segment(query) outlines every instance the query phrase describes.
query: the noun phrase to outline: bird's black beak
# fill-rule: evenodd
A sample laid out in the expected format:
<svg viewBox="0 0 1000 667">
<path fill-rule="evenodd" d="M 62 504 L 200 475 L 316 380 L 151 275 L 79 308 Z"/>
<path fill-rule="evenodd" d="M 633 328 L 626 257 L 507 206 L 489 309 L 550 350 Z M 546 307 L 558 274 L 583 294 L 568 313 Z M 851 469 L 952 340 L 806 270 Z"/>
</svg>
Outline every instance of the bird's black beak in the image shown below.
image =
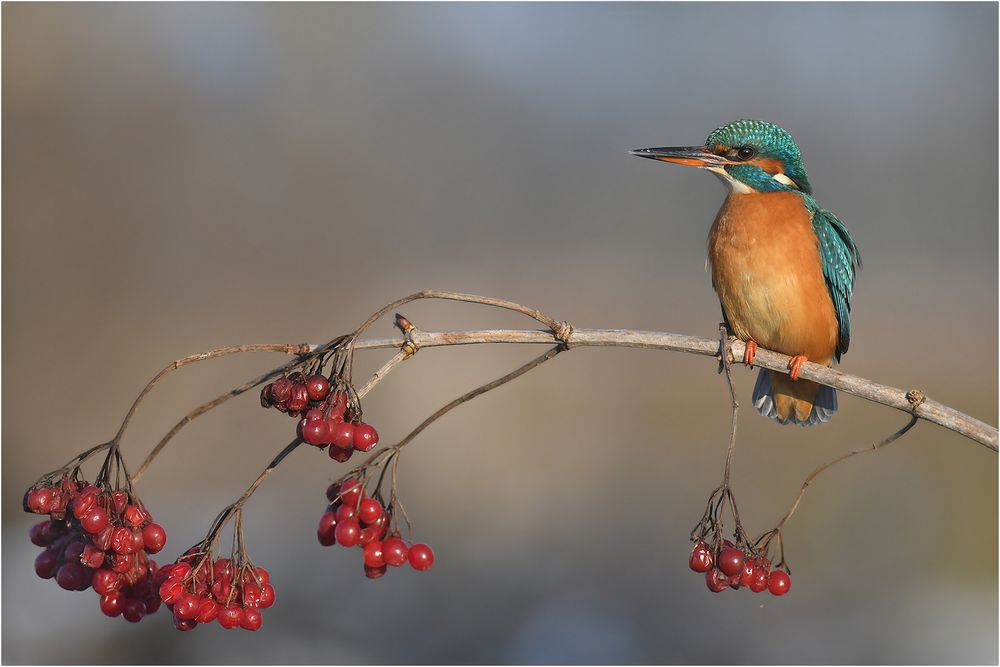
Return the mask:
<svg viewBox="0 0 1000 667">
<path fill-rule="evenodd" d="M 723 157 L 710 152 L 706 146 L 698 147 L 672 147 L 646 148 L 629 151 L 631 155 L 678 164 L 703 168 L 710 167 L 721 167 L 731 162 Z"/>
</svg>

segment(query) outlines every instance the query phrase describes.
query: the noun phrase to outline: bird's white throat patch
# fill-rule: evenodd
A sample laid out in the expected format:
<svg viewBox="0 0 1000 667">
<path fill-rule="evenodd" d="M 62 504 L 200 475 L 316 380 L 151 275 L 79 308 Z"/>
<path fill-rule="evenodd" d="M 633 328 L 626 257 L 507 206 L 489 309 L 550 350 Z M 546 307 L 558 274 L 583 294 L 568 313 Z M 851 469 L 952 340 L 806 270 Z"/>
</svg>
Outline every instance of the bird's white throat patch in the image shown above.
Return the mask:
<svg viewBox="0 0 1000 667">
<path fill-rule="evenodd" d="M 740 194 L 747 194 L 755 192 L 754 190 L 744 183 L 734 178 L 722 167 L 704 167 L 709 171 L 717 175 L 722 180 L 729 185 L 730 189 L 735 193 Z"/>
</svg>

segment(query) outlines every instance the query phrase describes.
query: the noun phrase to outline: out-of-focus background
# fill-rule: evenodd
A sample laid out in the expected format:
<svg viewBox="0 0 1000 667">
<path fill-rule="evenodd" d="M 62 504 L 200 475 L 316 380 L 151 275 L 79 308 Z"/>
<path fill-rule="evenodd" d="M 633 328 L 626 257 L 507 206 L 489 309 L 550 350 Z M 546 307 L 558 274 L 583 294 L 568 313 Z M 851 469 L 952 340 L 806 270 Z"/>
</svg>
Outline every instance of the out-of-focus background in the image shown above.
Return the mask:
<svg viewBox="0 0 1000 667">
<path fill-rule="evenodd" d="M 727 392 L 710 359 L 639 350 L 579 349 L 464 407 L 426 431 L 402 459 L 400 487 L 419 539 L 434 546 L 439 561 L 430 572 L 397 571 L 374 583 L 363 578 L 359 552 L 318 547 L 314 534 L 328 482 L 346 470 L 315 450 L 294 452 L 247 506 L 250 555 L 270 570 L 279 597 L 256 634 L 210 627 L 175 633 L 164 610 L 136 627 L 101 615 L 94 592 L 68 593 L 34 575 L 21 493 L 37 476 L 112 435 L 133 396 L 165 362 L 195 352 L 233 343 L 323 341 L 352 329 L 385 302 L 424 287 L 509 297 L 581 326 L 638 328 L 714 336 L 720 310 L 703 268 L 706 234 L 725 190 L 704 172 L 631 158 L 630 147 L 700 143 L 717 125 L 746 116 L 785 125 L 799 142 L 819 201 L 846 221 L 863 252 L 845 370 L 932 396 L 993 424 L 997 423 L 997 6 L 993 4 L 343 4 L 6 4 L 3 8 L 3 661 L 7 663 L 481 663 L 995 663 L 997 659 L 997 456 L 926 422 L 886 451 L 853 459 L 818 479 L 785 531 L 794 587 L 785 599 L 736 591 L 714 596 L 687 566 L 688 534 L 721 476 L 728 429 Z M 195 541 L 290 437 L 294 423 L 245 396 L 187 427 L 138 488 L 169 536 L 167 559 Z M 875 441 L 906 421 L 900 413 L 842 395 L 840 415 L 823 428 L 791 429 L 743 412 L 733 483 L 749 530 L 763 533 L 784 513 L 808 472 L 839 453 Z M 365 401 L 366 415 L 391 443 L 449 399 L 514 367 L 540 350 L 498 346 L 426 350 L 398 370 Z M 168 378 L 143 406 L 123 445 L 133 469 L 181 413 L 283 360 L 279 355 L 246 355 L 192 367 Z M 476 305 L 418 303 L 402 311 L 424 330 L 535 324 Z M 381 365 L 388 353 L 360 355 L 358 376 Z M 754 376 L 737 369 L 738 391 L 746 404 Z M 371 334 L 392 335 L 388 319 Z"/>
</svg>

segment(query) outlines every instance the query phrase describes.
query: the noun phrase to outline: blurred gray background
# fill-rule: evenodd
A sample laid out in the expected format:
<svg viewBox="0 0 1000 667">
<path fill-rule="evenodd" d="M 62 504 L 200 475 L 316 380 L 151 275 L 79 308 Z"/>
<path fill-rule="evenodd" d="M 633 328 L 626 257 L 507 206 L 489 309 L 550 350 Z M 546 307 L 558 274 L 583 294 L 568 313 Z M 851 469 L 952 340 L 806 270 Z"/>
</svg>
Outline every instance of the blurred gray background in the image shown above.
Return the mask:
<svg viewBox="0 0 1000 667">
<path fill-rule="evenodd" d="M 352 329 L 381 305 L 419 288 L 451 289 L 511 298 L 581 326 L 642 328 L 712 336 L 720 315 L 704 266 L 706 233 L 725 190 L 706 173 L 629 158 L 630 147 L 700 143 L 714 127 L 740 117 L 768 119 L 789 128 L 802 149 L 817 197 L 852 229 L 866 261 L 856 286 L 852 346 L 842 368 L 896 386 L 916 389 L 996 425 L 997 419 L 997 4 L 3 4 L 3 661 L 37 663 L 540 663 L 997 663 L 997 456 L 926 422 L 894 446 L 836 467 L 815 482 L 785 533 L 794 586 L 785 599 L 743 592 L 712 595 L 686 565 L 688 533 L 721 475 L 729 424 L 726 387 L 707 358 L 638 350 L 578 349 L 448 416 L 414 442 L 401 463 L 401 490 L 420 539 L 434 546 L 439 562 L 427 573 L 400 571 L 374 583 L 363 578 L 359 552 L 320 548 L 313 537 L 326 485 L 345 470 L 317 451 L 296 451 L 247 506 L 249 551 L 272 572 L 278 598 L 257 634 L 208 627 L 177 634 L 164 611 L 136 626 L 101 615 L 94 592 L 68 593 L 34 576 L 21 493 L 38 475 L 112 435 L 134 394 L 168 360 L 236 342 L 320 342 Z M 246 396 L 187 427 L 138 488 L 169 536 L 167 559 L 195 541 L 289 438 L 294 424 Z M 808 472 L 838 454 L 873 441 L 904 423 L 902 414 L 843 395 L 839 417 L 819 429 L 784 428 L 744 411 L 733 481 L 749 531 L 764 532 L 784 513 Z M 538 348 L 424 350 L 366 400 L 366 415 L 391 443 L 444 402 L 538 354 Z M 249 355 L 191 367 L 163 382 L 141 410 L 123 445 L 133 468 L 181 413 L 284 359 L 277 355 Z M 427 330 L 534 324 L 476 306 L 418 303 L 402 311 Z M 387 352 L 360 356 L 358 376 L 384 362 Z M 754 376 L 737 369 L 738 391 L 747 404 Z M 392 334 L 387 320 L 372 335 Z"/>
</svg>

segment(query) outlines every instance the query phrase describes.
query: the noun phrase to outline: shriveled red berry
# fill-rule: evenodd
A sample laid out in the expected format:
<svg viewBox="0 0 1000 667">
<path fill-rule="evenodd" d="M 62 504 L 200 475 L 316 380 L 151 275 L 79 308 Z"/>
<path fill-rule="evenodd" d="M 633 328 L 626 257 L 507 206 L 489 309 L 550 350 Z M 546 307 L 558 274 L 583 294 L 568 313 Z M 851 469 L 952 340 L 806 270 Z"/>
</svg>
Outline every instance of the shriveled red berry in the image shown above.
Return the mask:
<svg viewBox="0 0 1000 667">
<path fill-rule="evenodd" d="M 226 629 L 231 629 L 241 625 L 243 617 L 243 610 L 240 606 L 231 605 L 219 611 L 217 618 L 219 625 Z"/>
<path fill-rule="evenodd" d="M 159 589 L 159 596 L 162 601 L 168 604 L 176 604 L 185 594 L 184 586 L 180 578 L 172 577 L 163 582 Z"/>
<path fill-rule="evenodd" d="M 749 558 L 745 558 L 744 566 L 740 574 L 740 584 L 743 586 L 750 586 L 753 581 L 755 571 L 757 567 L 757 563 L 755 559 Z"/>
<path fill-rule="evenodd" d="M 364 562 L 367 567 L 380 567 L 385 565 L 381 541 L 374 541 L 364 546 Z"/>
<path fill-rule="evenodd" d="M 76 519 L 81 520 L 96 506 L 97 497 L 97 493 L 87 493 L 76 496 L 72 502 L 72 513 Z"/>
<path fill-rule="evenodd" d="M 122 617 L 127 621 L 133 623 L 140 622 L 146 614 L 146 606 L 144 600 L 137 598 L 132 598 L 127 601 L 122 612 Z"/>
<path fill-rule="evenodd" d="M 122 527 L 118 527 L 112 535 L 111 549 L 118 554 L 129 554 L 134 552 L 134 544 L 132 532 L 128 528 Z"/>
<path fill-rule="evenodd" d="M 116 553 L 112 555 L 111 562 L 111 569 L 120 573 L 125 573 L 131 571 L 135 565 L 135 558 L 134 554 L 120 554 Z"/>
<path fill-rule="evenodd" d="M 105 551 L 102 550 L 89 543 L 84 546 L 83 552 L 80 554 L 80 559 L 82 564 L 95 569 L 99 568 L 103 565 L 105 558 Z"/>
<path fill-rule="evenodd" d="M 240 625 L 243 629 L 250 631 L 256 631 L 260 629 L 262 625 L 262 614 L 257 608 L 247 607 L 243 609 Z"/>
<path fill-rule="evenodd" d="M 167 538 L 166 532 L 161 525 L 155 523 L 151 523 L 142 529 L 142 534 L 145 550 L 150 554 L 158 553 L 165 546 Z"/>
<path fill-rule="evenodd" d="M 408 548 L 405 541 L 396 535 L 383 541 L 383 556 L 387 565 L 398 567 L 407 562 L 408 556 Z"/>
<path fill-rule="evenodd" d="M 122 613 L 127 602 L 127 597 L 121 590 L 114 590 L 102 596 L 100 602 L 100 609 L 106 615 L 112 617 L 118 616 Z"/>
<path fill-rule="evenodd" d="M 57 554 L 53 551 L 45 550 L 36 557 L 34 564 L 36 574 L 41 578 L 46 579 L 50 579 L 55 576 L 59 566 L 59 559 Z"/>
<path fill-rule="evenodd" d="M 261 595 L 261 588 L 255 583 L 244 583 L 242 595 L 242 601 L 245 608 L 251 607 L 254 608 L 258 608 Z"/>
<path fill-rule="evenodd" d="M 271 385 L 271 393 L 274 403 L 284 403 L 288 401 L 290 397 L 293 384 L 289 378 L 284 377 L 276 379 Z"/>
<path fill-rule="evenodd" d="M 353 547 L 360 543 L 361 526 L 356 519 L 348 519 L 343 521 L 337 521 L 335 529 L 335 537 L 337 542 L 346 547 Z"/>
<path fill-rule="evenodd" d="M 318 542 L 323 546 L 332 546 L 337 542 L 335 534 L 336 524 L 336 517 L 334 512 L 327 512 L 321 517 L 317 531 Z"/>
<path fill-rule="evenodd" d="M 122 585 L 118 574 L 111 570 L 106 568 L 102 568 L 95 571 L 92 576 L 91 584 L 95 592 L 102 596 L 114 590 L 118 590 Z"/>
<path fill-rule="evenodd" d="M 197 614 L 200 604 L 200 599 L 195 595 L 188 593 L 184 593 L 179 600 L 174 603 L 173 611 L 175 616 L 181 619 L 188 620 L 193 620 Z"/>
<path fill-rule="evenodd" d="M 114 509 L 116 515 L 121 515 L 124 511 L 129 499 L 127 493 L 119 490 L 112 493 L 112 500 Z"/>
<path fill-rule="evenodd" d="M 781 596 L 788 592 L 791 584 L 789 575 L 785 572 L 781 570 L 775 570 L 770 573 L 768 581 L 768 589 L 774 596 Z"/>
<path fill-rule="evenodd" d="M 709 589 L 710 590 L 715 593 L 721 592 L 727 588 L 729 584 L 726 576 L 718 568 L 712 568 L 705 574 L 706 584 Z"/>
<path fill-rule="evenodd" d="M 191 565 L 185 561 L 180 563 L 175 563 L 170 572 L 170 576 L 183 580 L 191 573 L 192 569 Z"/>
<path fill-rule="evenodd" d="M 269 383 L 263 387 L 260 393 L 260 403 L 263 408 L 269 408 L 273 406 L 275 402 L 273 394 L 273 385 Z"/>
<path fill-rule="evenodd" d="M 369 424 L 363 422 L 355 425 L 353 444 L 355 449 L 362 452 L 366 452 L 375 447 L 378 443 L 379 438 L 376 429 Z"/>
<path fill-rule="evenodd" d="M 125 508 L 122 517 L 123 521 L 129 526 L 133 528 L 140 528 L 149 516 L 147 512 L 139 506 L 134 504 L 128 504 Z"/>
<path fill-rule="evenodd" d="M 312 401 L 321 401 L 326 398 L 329 388 L 329 381 L 323 376 L 318 373 L 308 377 L 305 382 L 308 398 Z"/>
<path fill-rule="evenodd" d="M 371 524 L 378 520 L 383 513 L 383 509 L 382 505 L 379 501 L 372 498 L 364 498 L 361 502 L 358 512 L 358 517 L 363 524 Z"/>
<path fill-rule="evenodd" d="M 333 430 L 330 434 L 330 440 L 333 445 L 342 449 L 352 448 L 354 444 L 355 425 L 349 422 L 341 422 L 336 424 Z"/>
<path fill-rule="evenodd" d="M 106 510 L 100 507 L 95 507 L 81 520 L 81 525 L 86 532 L 93 534 L 98 533 L 108 525 L 108 516 Z"/>
<path fill-rule="evenodd" d="M 720 552 L 716 564 L 719 570 L 727 576 L 732 576 L 740 573 L 743 568 L 745 559 L 742 551 L 733 547 L 724 547 Z"/>
<path fill-rule="evenodd" d="M 108 523 L 107 525 L 91 537 L 92 543 L 96 546 L 106 551 L 111 549 L 111 540 L 115 530 L 114 526 Z"/>
<path fill-rule="evenodd" d="M 428 545 L 421 543 L 417 543 L 410 547 L 408 553 L 408 560 L 410 564 L 415 570 L 422 571 L 428 570 L 433 566 L 435 558 L 432 550 Z"/>
<path fill-rule="evenodd" d="M 295 383 L 292 387 L 290 396 L 287 402 L 288 412 L 297 412 L 301 411 L 307 407 L 309 399 L 305 384 Z"/>
<path fill-rule="evenodd" d="M 40 514 L 46 514 L 51 511 L 54 498 L 54 491 L 50 488 L 39 488 L 29 492 L 27 500 L 27 504 L 31 511 Z"/>
<path fill-rule="evenodd" d="M 713 567 L 714 561 L 711 550 L 705 543 L 698 541 L 692 550 L 689 557 L 689 565 L 690 569 L 696 572 L 703 573 L 707 572 Z"/>
<path fill-rule="evenodd" d="M 204 597 L 200 602 L 195 616 L 195 620 L 200 623 L 208 623 L 215 620 L 219 613 L 219 605 L 213 600 Z"/>
</svg>

